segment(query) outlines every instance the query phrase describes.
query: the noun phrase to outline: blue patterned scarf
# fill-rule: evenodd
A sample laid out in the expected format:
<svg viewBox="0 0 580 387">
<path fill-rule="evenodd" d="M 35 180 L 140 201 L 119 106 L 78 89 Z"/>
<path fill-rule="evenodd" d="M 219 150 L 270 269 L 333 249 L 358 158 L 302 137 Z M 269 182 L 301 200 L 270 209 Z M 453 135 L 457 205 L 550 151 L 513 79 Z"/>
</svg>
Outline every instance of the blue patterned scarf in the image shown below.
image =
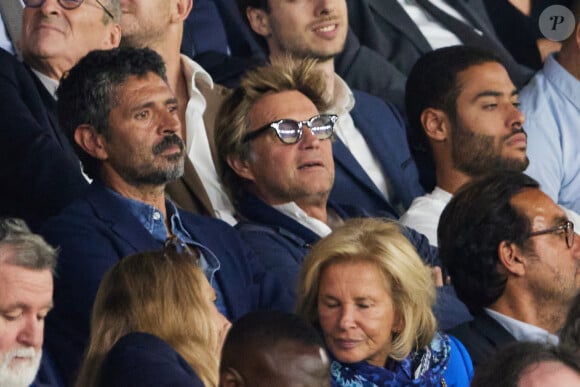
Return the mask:
<svg viewBox="0 0 580 387">
<path fill-rule="evenodd" d="M 446 370 L 450 352 L 450 344 L 449 339 L 446 335 L 437 333 L 429 346 L 411 354 L 406 358 L 399 362 L 388 359 L 386 367 L 379 367 L 371 365 L 364 361 L 356 363 L 347 364 L 341 363 L 333 358 L 331 365 L 332 383 L 333 387 L 392 387 L 415 386 L 439 386 Z"/>
</svg>

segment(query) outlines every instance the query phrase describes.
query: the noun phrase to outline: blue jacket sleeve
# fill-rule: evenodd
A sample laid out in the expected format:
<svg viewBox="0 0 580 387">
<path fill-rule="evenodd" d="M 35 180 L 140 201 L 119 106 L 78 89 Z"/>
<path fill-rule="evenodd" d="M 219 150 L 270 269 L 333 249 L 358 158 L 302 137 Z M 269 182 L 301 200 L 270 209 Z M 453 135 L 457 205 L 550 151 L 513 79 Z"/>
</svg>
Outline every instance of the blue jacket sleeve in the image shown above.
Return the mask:
<svg viewBox="0 0 580 387">
<path fill-rule="evenodd" d="M 467 351 L 461 342 L 453 336 L 449 336 L 451 347 L 451 352 L 446 372 L 444 377 L 448 387 L 468 387 L 473 376 L 474 371 L 471 359 Z"/>
</svg>

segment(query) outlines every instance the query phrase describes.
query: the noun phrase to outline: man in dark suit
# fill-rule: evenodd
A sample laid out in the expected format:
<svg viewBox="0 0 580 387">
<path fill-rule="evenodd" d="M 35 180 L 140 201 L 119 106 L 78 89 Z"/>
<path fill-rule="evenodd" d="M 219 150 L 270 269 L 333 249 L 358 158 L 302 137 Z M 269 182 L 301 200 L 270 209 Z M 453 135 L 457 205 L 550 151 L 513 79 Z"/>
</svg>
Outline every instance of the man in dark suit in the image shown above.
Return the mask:
<svg viewBox="0 0 580 387">
<path fill-rule="evenodd" d="M 495 173 L 467 184 L 453 197 L 443 212 L 439 225 L 438 235 L 441 258 L 449 271 L 458 296 L 467 306 L 475 317 L 473 321 L 462 324 L 450 330 L 467 348 L 476 366 L 491 356 L 494 351 L 513 341 L 548 341 L 557 342 L 556 334 L 564 324 L 567 312 L 580 286 L 580 244 L 575 239 L 574 224 L 567 219 L 565 212 L 540 190 L 536 181 L 520 172 L 505 171 Z"/>
<path fill-rule="evenodd" d="M 329 200 L 333 186 L 335 173 L 332 139 L 336 115 L 319 113 L 327 109 L 328 101 L 324 100 L 326 84 L 323 74 L 317 70 L 312 58 L 301 61 L 286 59 L 247 73 L 240 88 L 225 100 L 216 123 L 216 142 L 225 184 L 229 188 L 242 220 L 235 226 L 269 271 L 276 276 L 294 293 L 299 270 L 311 246 L 349 218 L 372 216 L 357 205 L 346 205 L 342 202 Z M 465 320 L 466 313 L 461 313 L 462 305 L 454 298 L 442 293 L 453 289 L 442 290 L 437 314 L 444 326 L 449 327 Z M 425 237 L 409 229 L 404 229 L 405 234 L 426 263 L 432 266 L 439 265 L 436 249 L 430 246 Z M 385 212 L 375 215 L 394 220 L 397 214 Z M 448 301 L 448 308 L 442 307 Z"/>
<path fill-rule="evenodd" d="M 206 275 L 217 295 L 216 305 L 224 315 L 233 320 L 253 309 L 291 309 L 293 302 L 288 292 L 269 276 L 232 228 L 220 220 L 196 216 L 178 209 L 165 195 L 165 185 L 183 174 L 185 147 L 182 137 L 176 97 L 168 85 L 163 62 L 160 56 L 150 49 L 127 48 L 106 51 L 95 51 L 81 60 L 61 83 L 59 90 L 58 111 L 61 124 L 75 147 L 85 170 L 94 180 L 86 195 L 63 210 L 59 216 L 48 221 L 43 229 L 46 238 L 61 249 L 55 292 L 55 309 L 47 323 L 47 342 L 53 353 L 59 354 L 55 360 L 69 383 L 76 371 L 89 335 L 89 317 L 93 301 L 102 276 L 119 259 L 133 253 L 161 248 L 169 236 L 195 252 Z"/>
<path fill-rule="evenodd" d="M 394 0 L 348 0 L 349 24 L 356 38 L 348 40 L 343 54 L 339 54 L 336 59 L 336 70 L 351 86 L 384 98 L 389 96 L 388 91 L 392 89 L 389 79 L 393 73 L 406 78 L 417 59 L 424 54 L 436 48 L 460 44 L 473 46 L 490 51 L 498 55 L 505 64 L 515 84 L 520 87 L 532 76 L 533 71 L 517 63 L 498 39 L 481 0 L 418 0 L 401 2 Z M 382 60 L 368 52 L 378 53 Z M 385 77 L 385 72 L 389 72 L 389 77 Z M 390 67 L 385 67 L 385 60 Z"/>
<path fill-rule="evenodd" d="M 56 105 L 54 92 L 63 73 L 88 52 L 94 49 L 108 49 L 118 45 L 120 38 L 120 6 L 118 0 L 103 0 L 99 5 L 80 1 L 75 9 L 66 9 L 55 1 L 26 1 L 20 45 L 25 65 L 6 52 L 0 51 L 0 114 L 3 120 L 0 136 L 0 179 L 4 182 L 0 191 L 0 215 L 22 217 L 34 230 L 48 217 L 57 214 L 61 209 L 84 192 L 87 182 L 82 175 L 77 157 L 58 126 L 55 109 Z"/>
<path fill-rule="evenodd" d="M 246 15 L 252 29 L 268 47 L 270 59 L 291 55 L 298 60 L 313 56 L 319 60 L 317 67 L 325 73 L 327 96 L 331 102 L 328 111 L 335 113 L 339 116 L 335 129 L 336 137 L 333 148 L 336 171 L 336 181 L 330 198 L 346 204 L 356 204 L 371 212 L 387 211 L 400 213 L 411 204 L 409 200 L 421 194 L 423 190 L 419 183 L 417 169 L 408 147 L 403 121 L 393 106 L 365 93 L 351 90 L 335 72 L 333 58 L 343 49 L 348 28 L 346 0 L 321 2 L 317 1 L 304 3 L 273 0 L 267 2 L 238 0 L 239 7 Z"/>
</svg>

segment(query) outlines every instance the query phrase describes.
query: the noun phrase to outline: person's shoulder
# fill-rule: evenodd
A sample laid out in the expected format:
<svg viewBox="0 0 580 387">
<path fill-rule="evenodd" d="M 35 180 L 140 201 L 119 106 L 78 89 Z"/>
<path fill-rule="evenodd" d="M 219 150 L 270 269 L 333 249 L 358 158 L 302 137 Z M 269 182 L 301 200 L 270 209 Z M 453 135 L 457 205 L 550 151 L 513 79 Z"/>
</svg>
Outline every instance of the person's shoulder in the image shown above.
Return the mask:
<svg viewBox="0 0 580 387">
<path fill-rule="evenodd" d="M 105 386 L 144 386 L 169 385 L 165 383 L 183 383 L 178 385 L 202 386 L 201 382 L 192 368 L 174 348 L 157 336 L 142 332 L 132 332 L 119 339 L 107 355 L 102 365 L 100 385 Z"/>
<path fill-rule="evenodd" d="M 445 373 L 445 378 L 448 385 L 459 387 L 463 386 L 468 387 L 471 379 L 472 379 L 474 370 L 472 360 L 468 352 L 462 343 L 456 338 L 454 336 L 448 335 L 450 344 L 450 356 L 447 369 Z"/>
</svg>

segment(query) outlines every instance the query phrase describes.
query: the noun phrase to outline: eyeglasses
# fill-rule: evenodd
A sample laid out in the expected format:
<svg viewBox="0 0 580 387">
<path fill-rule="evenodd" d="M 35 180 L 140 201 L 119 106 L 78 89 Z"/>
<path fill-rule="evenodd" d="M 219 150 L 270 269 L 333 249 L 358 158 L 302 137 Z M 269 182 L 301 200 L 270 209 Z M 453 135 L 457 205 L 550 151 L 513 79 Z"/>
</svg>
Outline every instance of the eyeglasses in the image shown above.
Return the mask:
<svg viewBox="0 0 580 387">
<path fill-rule="evenodd" d="M 274 129 L 278 138 L 285 144 L 294 144 L 300 141 L 303 133 L 303 126 L 307 126 L 315 137 L 320 140 L 325 140 L 332 137 L 335 124 L 339 116 L 332 114 L 321 114 L 304 121 L 297 121 L 290 119 L 283 119 L 268 124 L 256 130 L 245 135 L 242 142 L 245 143 L 254 139 L 263 134 L 270 129 Z"/>
<path fill-rule="evenodd" d="M 196 262 L 199 263 L 199 259 L 200 257 L 197 250 L 191 248 L 183 241 L 178 237 L 172 233 L 165 241 L 163 247 L 164 250 L 171 251 L 193 257 Z"/>
<path fill-rule="evenodd" d="M 528 238 L 540 235 L 548 234 L 552 233 L 557 234 L 564 232 L 567 247 L 570 248 L 574 245 L 574 235 L 575 235 L 573 222 L 569 221 L 565 221 L 563 224 L 550 228 L 543 230 L 532 232 L 528 235 Z"/>
<path fill-rule="evenodd" d="M 63 8 L 69 10 L 76 9 L 82 4 L 84 0 L 58 0 L 59 5 Z M 23 0 L 25 6 L 32 8 L 37 8 L 42 6 L 46 0 Z M 100 0 L 95 0 L 99 6 L 103 8 L 103 9 L 111 19 L 115 19 L 112 13 L 102 4 Z"/>
</svg>

